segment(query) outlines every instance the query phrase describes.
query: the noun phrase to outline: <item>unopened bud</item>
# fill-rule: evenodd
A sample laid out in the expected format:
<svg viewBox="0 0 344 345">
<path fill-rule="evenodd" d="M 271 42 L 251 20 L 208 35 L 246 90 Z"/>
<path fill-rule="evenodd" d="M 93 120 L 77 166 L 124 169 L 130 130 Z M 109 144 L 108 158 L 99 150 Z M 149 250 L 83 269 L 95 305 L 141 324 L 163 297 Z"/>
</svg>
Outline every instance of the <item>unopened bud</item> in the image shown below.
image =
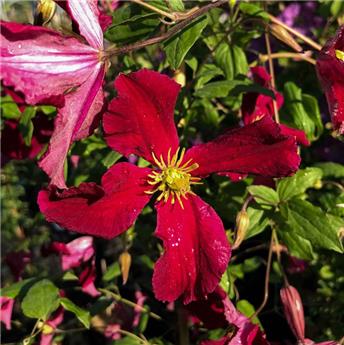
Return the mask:
<svg viewBox="0 0 344 345">
<path fill-rule="evenodd" d="M 237 249 L 245 238 L 248 227 L 249 229 L 250 220 L 249 222 L 249 217 L 246 211 L 242 210 L 238 213 L 238 214 L 236 218 L 236 235 L 233 247 L 233 249 Z"/>
<path fill-rule="evenodd" d="M 122 276 L 123 284 L 126 284 L 127 280 L 128 280 L 129 272 L 131 264 L 131 255 L 126 251 L 119 256 L 119 260 Z"/>
<path fill-rule="evenodd" d="M 52 18 L 54 16 L 56 9 L 56 3 L 53 1 L 55 0 L 40 0 L 38 1 L 37 10 L 37 16 L 40 17 L 40 18 L 43 23 L 43 25 L 47 24 Z"/>
<path fill-rule="evenodd" d="M 302 52 L 303 50 L 302 48 L 296 41 L 289 33 L 288 31 L 281 26 L 276 24 L 271 24 L 270 27 L 271 32 L 276 38 L 292 48 L 293 49 L 298 52 Z"/>
<path fill-rule="evenodd" d="M 184 72 L 180 70 L 176 70 L 173 77 L 174 80 L 183 87 L 185 86 L 186 82 L 186 77 Z"/>
<path fill-rule="evenodd" d="M 283 307 L 285 316 L 290 327 L 293 333 L 299 342 L 304 343 L 305 337 L 305 323 L 303 307 L 301 298 L 297 290 L 293 286 L 289 285 L 284 287 L 280 290 L 280 295 L 282 302 Z"/>
</svg>

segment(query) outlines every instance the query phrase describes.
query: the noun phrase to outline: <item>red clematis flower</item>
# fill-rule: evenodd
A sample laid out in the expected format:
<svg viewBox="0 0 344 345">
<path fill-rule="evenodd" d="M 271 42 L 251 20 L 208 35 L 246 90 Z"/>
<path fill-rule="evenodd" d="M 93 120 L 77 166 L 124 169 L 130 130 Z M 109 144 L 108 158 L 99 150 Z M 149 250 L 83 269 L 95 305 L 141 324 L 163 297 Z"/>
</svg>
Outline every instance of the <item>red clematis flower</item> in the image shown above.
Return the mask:
<svg viewBox="0 0 344 345">
<path fill-rule="evenodd" d="M 241 109 L 244 123 L 246 125 L 251 123 L 266 116 L 274 117 L 273 99 L 269 96 L 253 92 L 250 92 L 244 95 Z M 273 91 L 275 96 L 278 109 L 282 107 L 284 100 L 282 94 L 271 88 L 271 77 L 263 67 L 258 66 L 250 68 L 254 82 Z M 280 123 L 281 133 L 287 135 L 294 136 L 299 144 L 306 146 L 311 145 L 304 132 L 304 131 L 289 127 Z"/>
<path fill-rule="evenodd" d="M 316 67 L 318 76 L 326 96 L 333 123 L 334 129 L 338 130 L 340 134 L 344 134 L 344 24 L 338 30 L 335 36 L 328 41 L 324 46 L 318 56 Z"/>
<path fill-rule="evenodd" d="M 141 168 L 129 163 L 120 163 L 113 166 L 104 174 L 101 186 L 91 183 L 83 183 L 77 188 L 60 191 L 54 186 L 40 192 L 38 200 L 41 211 L 49 221 L 54 221 L 62 226 L 75 231 L 110 238 L 117 236 L 131 226 L 152 195 L 157 191 L 156 208 L 158 217 L 155 235 L 163 241 L 165 252 L 156 264 L 153 277 L 153 286 L 156 297 L 161 300 L 172 301 L 182 296 L 185 304 L 200 298 L 213 291 L 226 268 L 230 257 L 230 250 L 222 222 L 214 210 L 193 192 L 192 188 L 203 178 L 212 173 L 252 173 L 273 177 L 290 175 L 297 170 L 300 161 L 295 139 L 281 135 L 279 126 L 268 117 L 247 126 L 229 131 L 213 141 L 195 146 L 188 150 L 180 149 L 176 128 L 173 121 L 174 109 L 180 86 L 167 76 L 148 70 L 142 70 L 128 75 L 120 75 L 114 83 L 119 96 L 112 101 L 104 118 L 104 126 L 107 142 L 111 148 L 125 155 L 135 154 L 144 158 L 152 164 L 154 168 Z"/>
<path fill-rule="evenodd" d="M 15 89 L 24 93 L 28 104 L 52 104 L 59 107 L 54 130 L 47 153 L 40 162 L 40 167 L 51 177 L 51 183 L 61 188 L 65 188 L 64 173 L 64 162 L 70 146 L 73 142 L 89 135 L 92 129 L 92 125 L 103 104 L 103 97 L 102 84 L 106 68 L 106 64 L 103 54 L 103 33 L 99 24 L 99 13 L 96 0 L 81 1 L 77 0 L 69 0 L 66 5 L 74 19 L 78 24 L 80 32 L 86 41 L 69 36 L 65 36 L 56 31 L 41 27 L 1 21 L 1 77 L 6 85 L 13 85 Z"/>
<path fill-rule="evenodd" d="M 9 330 L 11 329 L 11 324 L 12 314 L 14 303 L 15 300 L 12 298 L 4 296 L 0 296 L 0 306 L 1 310 L 0 317 L 0 321 L 4 323 L 6 329 Z"/>
</svg>

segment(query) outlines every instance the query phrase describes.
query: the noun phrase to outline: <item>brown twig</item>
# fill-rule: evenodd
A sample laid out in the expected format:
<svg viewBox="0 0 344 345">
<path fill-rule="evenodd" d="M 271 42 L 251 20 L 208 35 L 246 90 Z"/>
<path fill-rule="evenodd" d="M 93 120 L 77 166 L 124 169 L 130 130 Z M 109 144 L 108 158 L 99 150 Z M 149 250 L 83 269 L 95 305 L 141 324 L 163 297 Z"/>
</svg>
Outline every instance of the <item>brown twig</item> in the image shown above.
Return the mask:
<svg viewBox="0 0 344 345">
<path fill-rule="evenodd" d="M 302 34 L 296 30 L 290 27 L 275 17 L 269 14 L 268 15 L 270 20 L 274 23 L 281 26 L 282 27 L 294 35 L 302 40 L 310 46 L 315 49 L 319 51 L 322 49 L 321 45 L 320 45 L 311 39 Z"/>
<path fill-rule="evenodd" d="M 266 47 L 268 58 L 269 70 L 271 78 L 271 86 L 274 91 L 276 89 L 275 78 L 273 63 L 272 58 L 271 47 L 270 43 L 270 39 L 268 31 L 265 32 L 265 37 Z M 278 107 L 276 99 L 273 99 L 273 104 L 275 119 L 276 122 L 279 123 L 279 116 Z"/>
<path fill-rule="evenodd" d="M 314 65 L 316 64 L 316 60 L 309 57 L 303 54 L 297 53 L 285 52 L 281 52 L 279 53 L 272 53 L 271 56 L 272 59 L 289 58 L 291 58 L 303 60 L 308 62 Z M 259 55 L 259 59 L 261 62 L 265 62 L 269 59 L 268 55 Z"/>
<path fill-rule="evenodd" d="M 220 0 L 209 4 L 201 8 L 194 12 L 190 13 L 190 15 L 182 21 L 174 26 L 166 32 L 158 36 L 145 40 L 131 44 L 121 47 L 115 47 L 111 46 L 103 53 L 107 56 L 112 56 L 124 54 L 133 51 L 164 41 L 170 38 L 180 31 L 184 29 L 189 23 L 205 14 L 210 10 L 214 8 L 219 7 L 227 3 L 229 0 Z"/>
</svg>

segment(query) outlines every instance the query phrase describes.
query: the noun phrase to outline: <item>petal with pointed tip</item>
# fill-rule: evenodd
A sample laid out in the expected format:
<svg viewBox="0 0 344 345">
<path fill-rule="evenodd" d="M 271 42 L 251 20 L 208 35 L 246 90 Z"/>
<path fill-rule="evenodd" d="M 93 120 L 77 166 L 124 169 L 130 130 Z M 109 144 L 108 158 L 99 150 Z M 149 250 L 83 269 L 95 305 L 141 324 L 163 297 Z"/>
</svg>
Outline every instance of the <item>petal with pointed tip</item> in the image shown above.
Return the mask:
<svg viewBox="0 0 344 345">
<path fill-rule="evenodd" d="M 155 234 L 158 238 L 162 239 L 165 251 L 155 265 L 153 277 L 153 289 L 157 299 L 165 301 L 174 301 L 181 295 L 185 304 L 205 296 L 215 289 L 228 264 L 230 256 L 230 249 L 222 222 L 216 212 L 198 196 L 188 195 L 188 200 L 183 200 L 184 210 L 179 203 L 161 202 L 156 205 L 158 215 L 157 228 Z"/>
<path fill-rule="evenodd" d="M 192 172 L 193 175 L 206 176 L 212 173 L 226 173 L 253 174 L 271 177 L 278 177 L 287 176 L 295 172 L 298 168 L 301 159 L 297 153 L 297 146 L 294 138 L 282 136 L 280 127 L 269 116 L 244 127 L 227 131 L 225 134 L 208 143 L 197 145 L 188 150 L 185 156 L 186 160 L 192 158 L 194 162 L 199 163 L 199 168 Z"/>
<path fill-rule="evenodd" d="M 39 193 L 38 202 L 41 211 L 49 222 L 54 222 L 67 229 L 82 233 L 108 238 L 112 238 L 117 236 L 128 229 L 133 223 L 150 198 L 145 192 L 151 187 L 146 186 L 147 176 L 152 170 L 144 168 L 139 168 L 129 163 L 119 163 L 110 168 L 104 175 L 102 179 L 102 186 L 99 186 L 94 183 L 82 183 L 79 187 L 75 187 L 62 191 L 58 191 L 53 185 L 47 190 L 43 190 Z"/>
<path fill-rule="evenodd" d="M 170 147 L 173 154 L 178 146 L 178 138 L 176 128 L 174 122 L 174 109 L 180 86 L 167 76 L 156 72 L 144 69 L 137 72 L 131 73 L 127 75 L 122 74 L 115 80 L 115 87 L 118 93 L 118 97 L 111 102 L 108 111 L 104 116 L 104 128 L 108 145 L 115 150 L 125 155 L 134 154 L 140 156 L 153 163 L 152 154 L 153 151 L 158 158 L 162 154 L 165 160 Z"/>
<path fill-rule="evenodd" d="M 68 0 L 67 4 L 70 13 L 78 24 L 80 32 L 86 39 L 91 46 L 98 49 L 103 49 L 103 33 L 99 21 L 99 10 L 97 4 L 97 0 Z"/>
</svg>

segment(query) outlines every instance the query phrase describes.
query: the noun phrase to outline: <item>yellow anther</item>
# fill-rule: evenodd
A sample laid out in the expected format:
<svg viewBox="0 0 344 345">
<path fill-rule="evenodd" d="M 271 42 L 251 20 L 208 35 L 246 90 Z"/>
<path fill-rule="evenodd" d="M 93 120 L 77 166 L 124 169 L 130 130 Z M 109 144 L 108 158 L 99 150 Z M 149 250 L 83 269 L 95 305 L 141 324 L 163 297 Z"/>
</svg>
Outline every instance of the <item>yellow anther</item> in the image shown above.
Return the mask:
<svg viewBox="0 0 344 345">
<path fill-rule="evenodd" d="M 159 160 L 153 152 L 152 155 L 155 165 L 162 171 L 154 171 L 147 176 L 149 177 L 148 184 L 153 186 L 158 185 L 158 187 L 153 190 L 146 191 L 147 194 L 152 194 L 158 191 L 161 192 L 157 198 L 157 202 L 163 200 L 166 202 L 170 199 L 173 205 L 177 199 L 183 210 L 184 208 L 182 198 L 187 199 L 187 194 L 189 193 L 195 195 L 191 190 L 191 185 L 196 184 L 201 184 L 199 177 L 194 177 L 189 173 L 200 166 L 196 163 L 192 163 L 192 159 L 189 160 L 181 166 L 185 155 L 185 147 L 180 151 L 179 147 L 171 157 L 172 149 L 170 148 L 167 154 L 167 162 L 165 162 L 162 153 Z"/>
</svg>

